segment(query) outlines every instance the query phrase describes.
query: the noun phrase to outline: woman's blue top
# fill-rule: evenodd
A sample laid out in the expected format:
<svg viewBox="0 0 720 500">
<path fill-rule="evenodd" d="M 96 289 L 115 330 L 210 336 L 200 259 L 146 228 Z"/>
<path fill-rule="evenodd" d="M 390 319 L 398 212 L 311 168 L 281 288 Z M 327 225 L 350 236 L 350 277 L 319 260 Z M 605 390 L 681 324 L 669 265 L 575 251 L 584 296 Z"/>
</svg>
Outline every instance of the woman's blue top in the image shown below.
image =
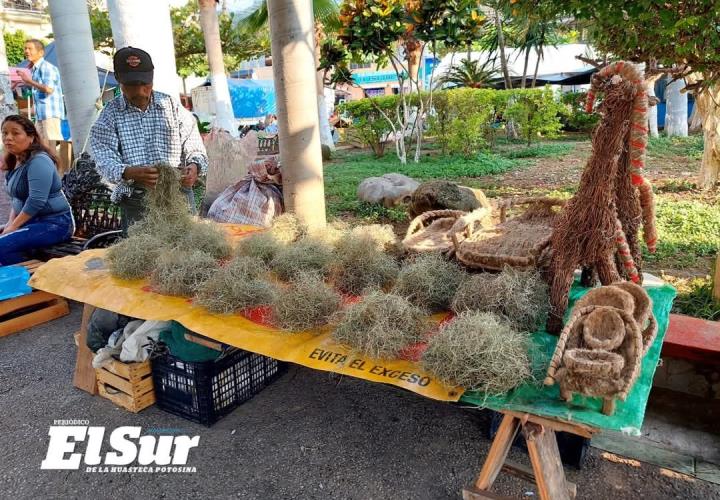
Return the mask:
<svg viewBox="0 0 720 500">
<path fill-rule="evenodd" d="M 40 152 L 35 154 L 6 175 L 6 191 L 12 199 L 12 207 L 16 216 L 22 212 L 32 217 L 58 214 L 71 211 L 70 206 L 62 190 L 62 183 L 54 163 L 46 153 Z"/>
</svg>

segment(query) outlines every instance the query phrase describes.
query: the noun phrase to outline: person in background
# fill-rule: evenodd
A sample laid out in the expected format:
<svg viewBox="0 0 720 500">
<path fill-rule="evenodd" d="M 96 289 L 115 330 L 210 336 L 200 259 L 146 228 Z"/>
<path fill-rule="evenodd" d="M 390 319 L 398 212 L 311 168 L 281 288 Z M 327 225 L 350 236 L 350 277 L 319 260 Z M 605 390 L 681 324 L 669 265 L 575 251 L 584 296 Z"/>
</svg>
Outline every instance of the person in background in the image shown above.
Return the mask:
<svg viewBox="0 0 720 500">
<path fill-rule="evenodd" d="M 149 54 L 139 48 L 123 47 L 116 52 L 113 60 L 115 76 L 123 93 L 107 104 L 90 130 L 90 145 L 98 170 L 107 181 L 116 185 L 110 198 L 121 207 L 122 227 L 125 236 L 129 226 L 143 217 L 145 190 L 154 188 L 158 179 L 157 163 L 166 163 L 182 169 L 181 189 L 187 197 L 190 213 L 196 213 L 196 208 L 193 188 L 200 174 L 207 169 L 207 155 L 194 117 L 174 98 L 166 94 L 153 90 L 154 65 Z"/>
<path fill-rule="evenodd" d="M 61 130 L 61 120 L 65 118 L 62 90 L 59 71 L 56 67 L 44 59 L 45 52 L 43 43 L 35 38 L 25 41 L 24 50 L 24 55 L 30 63 L 30 75 L 24 72 L 18 73 L 25 84 L 31 87 L 32 94 L 36 116 L 36 127 L 41 137 L 47 141 L 54 150 L 55 141 L 63 141 L 63 136 Z"/>
<path fill-rule="evenodd" d="M 41 138 L 34 124 L 26 117 L 19 115 L 10 115 L 4 120 L 0 129 L 5 152 L 2 164 L 5 175 L 6 190 L 11 199 L 11 212 L 8 220 L 0 232 L 0 266 L 15 264 L 28 259 L 27 251 L 60 243 L 71 239 L 75 229 L 70 206 L 62 191 L 62 183 L 56 168 L 57 162 L 54 154 Z"/>
<path fill-rule="evenodd" d="M 279 132 L 276 115 L 272 114 L 268 114 L 266 118 L 265 127 L 265 132 L 269 135 L 275 135 Z"/>
</svg>

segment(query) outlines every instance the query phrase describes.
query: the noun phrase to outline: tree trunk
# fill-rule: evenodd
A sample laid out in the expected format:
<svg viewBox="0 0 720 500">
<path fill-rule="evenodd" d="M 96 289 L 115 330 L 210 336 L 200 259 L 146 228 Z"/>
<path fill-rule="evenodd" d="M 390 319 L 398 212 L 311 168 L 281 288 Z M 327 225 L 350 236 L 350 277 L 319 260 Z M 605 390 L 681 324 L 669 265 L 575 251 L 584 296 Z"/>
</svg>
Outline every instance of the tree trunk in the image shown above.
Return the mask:
<svg viewBox="0 0 720 500">
<path fill-rule="evenodd" d="M 329 115 L 328 108 L 326 104 L 325 93 L 323 78 L 324 71 L 316 71 L 317 102 L 318 108 L 321 144 L 329 149 L 330 152 L 334 151 L 335 147 L 329 120 Z M 320 46 L 324 35 L 322 23 L 317 22 L 315 26 L 315 47 L 314 51 L 315 57 L 315 68 L 317 69 L 320 65 Z"/>
<path fill-rule="evenodd" d="M 79 155 L 85 149 L 90 128 L 94 121 L 97 111 L 95 104 L 100 95 L 100 91 L 94 54 L 91 27 L 86 0 L 66 0 L 62 2 L 50 2 L 49 7 L 66 109 L 72 136 L 74 154 Z"/>
<path fill-rule="evenodd" d="M 313 104 L 317 102 L 317 89 L 314 47 L 314 20 L 311 0 L 267 0 L 270 25 L 274 81 L 279 122 L 280 155 L 283 166 L 283 191 L 285 207 L 311 228 L 323 228 L 326 223 L 323 175 L 318 113 Z"/>
<path fill-rule="evenodd" d="M 668 84 L 665 91 L 666 103 L 665 134 L 670 137 L 675 136 L 688 137 L 688 100 L 687 93 L 680 92 L 686 85 L 684 79 L 678 79 Z"/>
<path fill-rule="evenodd" d="M 107 0 L 113 36 L 116 49 L 128 46 L 136 47 L 146 51 L 151 55 L 154 66 L 154 89 L 177 98 L 181 87 L 176 67 L 171 20 L 168 0 Z"/>
<path fill-rule="evenodd" d="M 715 85 L 696 94 L 696 106 L 699 114 L 702 118 L 704 137 L 704 150 L 699 179 L 699 184 L 702 189 L 710 189 L 714 187 L 718 180 L 718 176 L 720 171 L 720 105 L 720 85 Z"/>
<path fill-rule="evenodd" d="M 529 61 L 530 52 L 532 48 L 531 47 L 527 47 L 525 51 L 525 55 L 523 73 L 521 83 L 521 88 L 526 88 L 527 72 Z"/>
<path fill-rule="evenodd" d="M 0 122 L 8 115 L 17 113 L 17 108 L 11 89 L 9 78 L 9 71 L 4 38 L 2 35 L 2 31 L 0 31 Z M 3 9 L 0 6 L 0 11 Z"/>
<path fill-rule="evenodd" d="M 410 91 L 421 91 L 423 87 L 423 82 L 420 80 L 419 75 L 420 66 L 423 47 L 422 42 L 411 36 L 406 39 L 404 44 L 408 69 L 408 76 L 410 83 Z"/>
<path fill-rule="evenodd" d="M 534 71 L 531 87 L 535 89 L 536 85 L 539 70 L 539 66 L 541 61 L 543 57 L 543 50 L 542 46 L 537 46 L 536 49 L 537 58 Z"/>
<path fill-rule="evenodd" d="M 650 137 L 659 137 L 657 114 L 657 105 L 653 105 L 648 107 L 648 128 Z M 648 90 L 648 97 L 652 98 L 656 97 L 655 90 L 655 84 L 662 74 L 658 74 L 656 75 L 652 75 L 646 78 L 645 82 Z"/>
<path fill-rule="evenodd" d="M 505 49 L 506 49 L 504 36 L 500 14 L 496 9 L 495 12 L 495 23 L 497 34 L 498 47 L 500 54 L 501 64 L 501 68 L 503 75 L 506 89 L 512 89 L 512 82 L 510 77 Z"/>
<path fill-rule="evenodd" d="M 216 114 L 214 127 L 228 131 L 234 137 L 238 137 L 238 131 L 232 107 L 224 64 L 217 12 L 215 0 L 198 0 L 199 5 L 200 23 L 203 33 L 210 71 L 210 77 L 215 103 Z"/>
</svg>

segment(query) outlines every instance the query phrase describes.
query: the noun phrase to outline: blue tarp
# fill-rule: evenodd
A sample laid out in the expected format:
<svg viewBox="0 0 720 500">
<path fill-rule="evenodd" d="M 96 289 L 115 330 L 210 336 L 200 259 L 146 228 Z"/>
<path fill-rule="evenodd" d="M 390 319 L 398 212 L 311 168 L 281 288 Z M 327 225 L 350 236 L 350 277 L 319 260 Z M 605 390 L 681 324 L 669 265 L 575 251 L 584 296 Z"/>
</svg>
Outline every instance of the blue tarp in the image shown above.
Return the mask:
<svg viewBox="0 0 720 500">
<path fill-rule="evenodd" d="M 272 80 L 229 79 L 228 83 L 232 106 L 235 118 L 255 118 L 264 117 L 269 113 L 276 114 L 276 102 L 274 85 Z"/>
</svg>

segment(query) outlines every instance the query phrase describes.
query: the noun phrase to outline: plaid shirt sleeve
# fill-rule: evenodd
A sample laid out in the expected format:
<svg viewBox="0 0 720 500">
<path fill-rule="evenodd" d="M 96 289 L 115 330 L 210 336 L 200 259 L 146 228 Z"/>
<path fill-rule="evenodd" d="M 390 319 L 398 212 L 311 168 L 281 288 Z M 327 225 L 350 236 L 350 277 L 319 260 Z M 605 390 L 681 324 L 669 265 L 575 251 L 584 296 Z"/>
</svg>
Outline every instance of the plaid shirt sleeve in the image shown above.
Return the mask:
<svg viewBox="0 0 720 500">
<path fill-rule="evenodd" d="M 119 152 L 119 141 L 114 122 L 114 107 L 109 104 L 100 114 L 97 120 L 90 130 L 90 146 L 97 167 L 101 175 L 110 183 L 117 184 L 122 181 L 122 175 L 126 166 L 122 164 L 121 158 Z"/>
<path fill-rule="evenodd" d="M 181 162 L 184 166 L 189 163 L 196 163 L 200 170 L 199 174 L 204 174 L 207 172 L 208 160 L 204 144 L 198 130 L 196 121 L 192 114 L 177 102 L 177 113 L 180 137 L 182 148 Z"/>
<path fill-rule="evenodd" d="M 65 118 L 61 81 L 59 71 L 56 67 L 43 59 L 33 70 L 32 76 L 34 80 L 41 84 L 52 88 L 52 93 L 48 94 L 35 88 L 32 89 L 38 119 L 43 120 L 54 117 L 62 119 Z"/>
</svg>

